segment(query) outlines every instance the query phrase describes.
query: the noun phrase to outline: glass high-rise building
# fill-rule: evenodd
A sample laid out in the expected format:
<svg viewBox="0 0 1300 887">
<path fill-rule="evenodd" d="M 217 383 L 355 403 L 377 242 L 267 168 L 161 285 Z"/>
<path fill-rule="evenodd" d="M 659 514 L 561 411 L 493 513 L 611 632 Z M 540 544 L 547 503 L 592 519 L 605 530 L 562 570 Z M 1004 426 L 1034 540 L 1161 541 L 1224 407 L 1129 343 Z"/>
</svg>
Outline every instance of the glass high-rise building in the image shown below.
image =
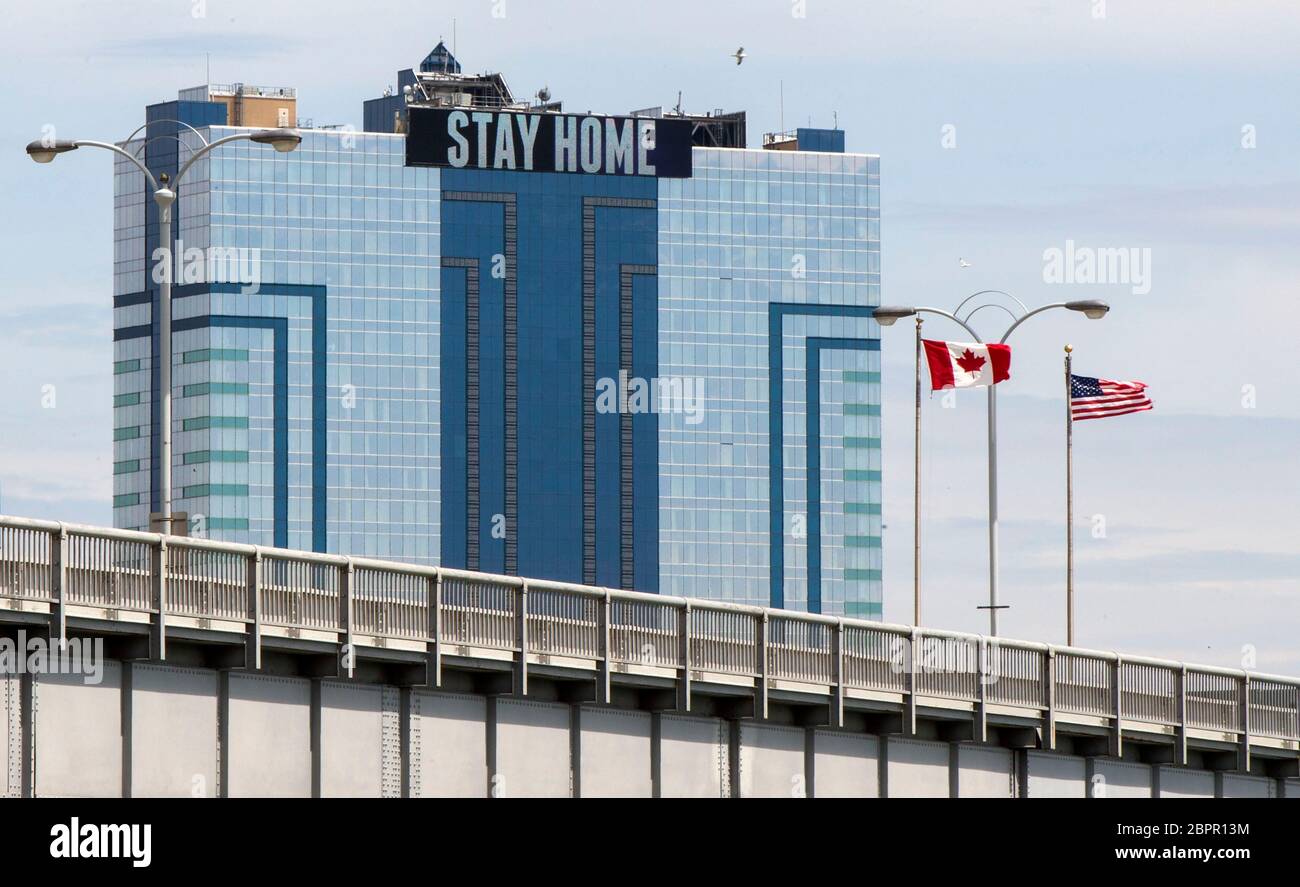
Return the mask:
<svg viewBox="0 0 1300 887">
<path fill-rule="evenodd" d="M 244 141 L 220 147 L 188 172 L 176 204 L 177 267 L 173 293 L 174 507 L 191 515 L 191 530 L 217 539 L 401 560 L 872 618 L 881 616 L 880 363 L 878 329 L 869 316 L 880 290 L 878 157 L 845 153 L 842 131 L 809 129 L 766 136 L 762 149 L 746 149 L 744 114 L 695 117 L 651 109 L 616 119 L 567 114 L 547 96 L 516 103 L 498 75 L 466 75 L 441 44 L 418 69 L 400 72 L 398 93 L 365 103 L 365 130 L 301 128 L 301 147 L 287 155 Z M 145 181 L 127 161 L 117 162 L 115 193 L 115 525 L 146 529 L 157 502 L 157 218 Z M 199 138 L 296 121 L 294 92 L 237 85 L 185 89 L 177 101 L 151 106 L 136 149 L 154 172 L 175 174 Z M 445 129 L 419 134 L 423 113 Z M 446 141 L 446 156 L 416 153 Z"/>
</svg>

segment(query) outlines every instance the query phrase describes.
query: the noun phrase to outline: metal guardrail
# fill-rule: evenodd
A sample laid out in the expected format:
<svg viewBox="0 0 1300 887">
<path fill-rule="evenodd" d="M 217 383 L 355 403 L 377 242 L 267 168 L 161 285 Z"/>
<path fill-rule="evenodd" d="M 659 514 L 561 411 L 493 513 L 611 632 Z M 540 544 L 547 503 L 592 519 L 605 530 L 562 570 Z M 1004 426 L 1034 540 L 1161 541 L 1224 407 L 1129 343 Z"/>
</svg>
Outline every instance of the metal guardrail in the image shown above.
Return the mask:
<svg viewBox="0 0 1300 887">
<path fill-rule="evenodd" d="M 362 645 L 379 639 L 589 660 L 605 670 L 641 666 L 675 670 L 688 682 L 714 675 L 837 691 L 873 691 L 919 699 L 1002 706 L 1031 716 L 1084 717 L 1182 730 L 1193 729 L 1287 741 L 1300 740 L 1300 679 L 1017 641 L 519 578 L 0 516 L 0 609 L 89 607 L 148 614 L 159 625 L 176 616 L 334 633 Z"/>
<path fill-rule="evenodd" d="M 768 132 L 763 134 L 763 142 L 764 146 L 780 143 L 795 141 L 797 140 L 797 130 L 789 130 L 780 132 Z"/>
<path fill-rule="evenodd" d="M 208 84 L 209 93 L 228 95 L 242 95 L 251 97 L 296 98 L 296 89 L 292 87 L 269 87 L 238 83 L 232 84 Z"/>
</svg>

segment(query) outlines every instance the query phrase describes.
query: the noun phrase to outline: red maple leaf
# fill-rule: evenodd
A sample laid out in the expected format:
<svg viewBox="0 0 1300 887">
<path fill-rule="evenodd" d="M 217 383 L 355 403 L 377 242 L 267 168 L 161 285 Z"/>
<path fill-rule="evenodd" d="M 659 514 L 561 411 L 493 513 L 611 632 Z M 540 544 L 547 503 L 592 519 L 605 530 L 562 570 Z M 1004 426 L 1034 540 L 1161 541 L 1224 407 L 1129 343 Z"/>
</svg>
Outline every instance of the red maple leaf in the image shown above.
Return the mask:
<svg viewBox="0 0 1300 887">
<path fill-rule="evenodd" d="M 964 351 L 962 356 L 955 361 L 965 372 L 973 374 L 978 373 L 981 369 L 985 362 L 985 358 L 975 356 L 969 348 Z"/>
</svg>

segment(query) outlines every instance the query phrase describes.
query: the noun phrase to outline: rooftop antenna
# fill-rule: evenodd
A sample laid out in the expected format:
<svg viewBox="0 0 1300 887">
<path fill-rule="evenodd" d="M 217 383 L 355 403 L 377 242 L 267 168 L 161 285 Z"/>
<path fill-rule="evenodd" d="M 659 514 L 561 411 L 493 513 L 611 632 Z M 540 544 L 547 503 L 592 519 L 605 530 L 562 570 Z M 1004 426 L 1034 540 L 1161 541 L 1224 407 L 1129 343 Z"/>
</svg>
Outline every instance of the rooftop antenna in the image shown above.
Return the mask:
<svg viewBox="0 0 1300 887">
<path fill-rule="evenodd" d="M 452 55 L 457 57 L 457 23 L 455 18 L 453 18 L 453 48 Z M 444 73 L 446 73 L 446 61 L 444 64 Z"/>
<path fill-rule="evenodd" d="M 784 126 L 784 114 L 783 107 L 784 109 L 783 94 L 783 79 L 780 82 L 780 98 L 779 102 L 780 114 L 780 124 L 779 129 L 782 133 L 785 131 Z"/>
<path fill-rule="evenodd" d="M 833 110 L 833 129 L 837 130 L 839 129 L 838 124 L 838 112 Z"/>
<path fill-rule="evenodd" d="M 682 111 L 682 93 L 680 90 L 678 93 L 677 102 L 676 106 L 674 110 L 676 115 L 681 116 L 683 112 Z"/>
<path fill-rule="evenodd" d="M 210 76 L 210 52 L 205 53 L 206 58 L 205 71 L 205 87 L 208 87 L 210 92 L 211 79 Z"/>
</svg>

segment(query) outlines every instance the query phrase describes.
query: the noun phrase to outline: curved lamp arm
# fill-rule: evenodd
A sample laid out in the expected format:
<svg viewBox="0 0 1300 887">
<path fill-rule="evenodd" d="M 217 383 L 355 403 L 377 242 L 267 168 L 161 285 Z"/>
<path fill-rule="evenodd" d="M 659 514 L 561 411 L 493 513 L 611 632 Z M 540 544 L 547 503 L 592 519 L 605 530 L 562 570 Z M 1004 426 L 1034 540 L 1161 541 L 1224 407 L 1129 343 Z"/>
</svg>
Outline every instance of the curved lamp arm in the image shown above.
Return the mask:
<svg viewBox="0 0 1300 887">
<path fill-rule="evenodd" d="M 1007 297 L 1018 304 L 1022 311 L 1029 312 L 1028 306 L 1015 296 L 1005 291 L 993 289 L 988 289 L 973 293 L 962 300 L 954 310 L 954 313 L 959 313 L 964 306 L 971 300 L 979 296 L 988 295 L 999 295 Z"/>
<path fill-rule="evenodd" d="M 1033 316 L 1048 310 L 1067 307 L 1067 303 L 1062 302 L 1045 305 L 1028 312 L 1017 320 L 1011 325 L 1000 339 L 1000 343 L 1005 343 L 1014 330 L 1027 319 Z"/>
<path fill-rule="evenodd" d="M 975 313 L 985 308 L 996 308 L 1002 310 L 1010 316 L 1013 322 L 1018 321 L 1019 317 L 1012 311 L 1004 305 L 994 302 L 989 302 L 978 306 L 969 312 L 966 316 L 966 320 L 969 321 Z"/>
<path fill-rule="evenodd" d="M 926 313 L 935 314 L 949 319 L 958 324 L 962 327 L 974 338 L 976 342 L 983 343 L 983 341 L 975 331 L 964 321 L 954 314 L 939 309 L 924 307 L 916 307 L 915 313 Z"/>
<path fill-rule="evenodd" d="M 130 143 L 140 132 L 148 127 L 152 123 L 173 123 L 186 128 L 197 136 L 204 145 L 208 144 L 207 138 L 197 129 L 193 126 L 177 119 L 171 118 L 159 118 L 142 124 L 125 139 L 123 140 L 123 144 Z M 171 138 L 175 139 L 179 142 L 178 134 L 167 134 L 169 135 L 154 137 L 157 138 Z M 146 145 L 154 139 L 150 139 L 145 142 Z"/>
<path fill-rule="evenodd" d="M 174 189 L 178 189 L 186 173 L 194 163 L 219 146 L 231 142 L 241 140 L 250 140 L 255 133 L 237 133 L 216 140 L 205 145 L 196 151 L 192 155 L 180 169 L 173 180 Z"/>
<path fill-rule="evenodd" d="M 142 161 L 128 151 L 114 144 L 96 141 L 84 140 L 74 140 L 73 144 L 77 147 L 96 147 L 111 151 L 129 160 L 143 173 L 155 193 L 159 190 L 158 182 Z"/>
</svg>

